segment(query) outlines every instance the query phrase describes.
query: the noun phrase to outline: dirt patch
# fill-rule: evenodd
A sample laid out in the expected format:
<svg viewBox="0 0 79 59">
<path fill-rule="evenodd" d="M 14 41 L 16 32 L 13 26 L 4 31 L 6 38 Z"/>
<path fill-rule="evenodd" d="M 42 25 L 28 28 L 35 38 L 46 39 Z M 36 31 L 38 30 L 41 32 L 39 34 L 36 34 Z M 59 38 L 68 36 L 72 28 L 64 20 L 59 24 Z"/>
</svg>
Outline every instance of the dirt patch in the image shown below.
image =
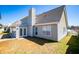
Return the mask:
<svg viewBox="0 0 79 59">
<path fill-rule="evenodd" d="M 69 40 L 71 36 L 67 36 L 67 37 L 60 41 L 61 42 L 56 42 L 52 41 L 39 38 L 27 38 L 13 39 L 15 40 L 12 39 L 8 40 L 6 39 L 2 41 L 0 41 L 0 53 L 5 54 L 60 54 L 58 53 L 62 54 L 63 52 L 63 54 L 67 52 L 66 51 L 68 47 L 68 45 L 66 44 Z"/>
</svg>

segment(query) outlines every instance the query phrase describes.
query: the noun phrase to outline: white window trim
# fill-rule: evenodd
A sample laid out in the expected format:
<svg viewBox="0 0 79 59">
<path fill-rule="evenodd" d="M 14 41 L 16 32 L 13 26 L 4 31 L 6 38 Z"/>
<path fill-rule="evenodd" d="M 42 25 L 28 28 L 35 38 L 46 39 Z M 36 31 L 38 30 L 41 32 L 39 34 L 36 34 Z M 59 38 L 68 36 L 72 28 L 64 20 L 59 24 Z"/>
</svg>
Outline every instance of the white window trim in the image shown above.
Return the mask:
<svg viewBox="0 0 79 59">
<path fill-rule="evenodd" d="M 46 36 L 51 36 L 51 27 L 50 25 L 44 25 L 46 26 L 42 26 L 42 30 L 43 32 L 46 31 L 50 32 L 50 34 L 49 35 L 42 33 Z M 45 27 L 45 28 L 44 29 L 44 27 Z"/>
</svg>

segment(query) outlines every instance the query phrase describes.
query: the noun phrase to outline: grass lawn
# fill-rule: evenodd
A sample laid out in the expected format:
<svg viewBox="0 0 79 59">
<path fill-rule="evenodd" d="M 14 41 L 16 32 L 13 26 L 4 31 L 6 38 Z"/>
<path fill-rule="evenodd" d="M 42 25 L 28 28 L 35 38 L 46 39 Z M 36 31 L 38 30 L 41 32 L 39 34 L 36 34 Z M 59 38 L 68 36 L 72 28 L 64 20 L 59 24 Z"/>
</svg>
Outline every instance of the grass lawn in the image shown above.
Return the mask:
<svg viewBox="0 0 79 59">
<path fill-rule="evenodd" d="M 11 55 L 11 53 L 18 54 L 32 54 L 33 52 L 33 54 L 37 53 L 38 55 L 38 53 L 47 54 L 59 54 L 72 53 L 78 53 L 79 50 L 77 49 L 79 49 L 78 44 L 79 46 L 78 42 L 79 44 L 79 40 L 76 39 L 76 37 L 74 37 L 71 35 L 67 35 L 67 36 L 63 38 L 63 39 L 58 42 L 55 42 L 51 41 L 38 38 L 29 38 L 25 39 L 27 38 L 14 39 L 8 40 L 6 39 L 2 41 L 1 39 L 0 44 L 0 53 L 4 53 L 2 54 L 6 53 L 10 53 Z"/>
</svg>

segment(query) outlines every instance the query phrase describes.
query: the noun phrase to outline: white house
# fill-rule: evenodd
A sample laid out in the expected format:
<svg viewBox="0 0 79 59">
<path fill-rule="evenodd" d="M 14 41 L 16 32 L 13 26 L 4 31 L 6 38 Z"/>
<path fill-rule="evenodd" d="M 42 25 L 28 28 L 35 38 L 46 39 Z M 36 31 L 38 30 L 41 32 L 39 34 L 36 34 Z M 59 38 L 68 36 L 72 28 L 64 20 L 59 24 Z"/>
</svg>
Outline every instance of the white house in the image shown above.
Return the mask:
<svg viewBox="0 0 79 59">
<path fill-rule="evenodd" d="M 36 36 L 35 37 L 45 38 L 46 39 L 58 41 L 63 38 L 63 37 L 67 35 L 67 29 L 68 23 L 67 22 L 66 11 L 65 6 L 60 6 L 60 7 L 53 9 L 38 15 L 37 16 L 34 8 L 31 8 L 29 11 L 29 15 L 25 17 L 18 21 L 17 21 L 10 25 L 10 30 L 11 28 L 10 32 L 14 34 L 12 35 L 17 38 L 31 36 L 32 37 Z"/>
</svg>

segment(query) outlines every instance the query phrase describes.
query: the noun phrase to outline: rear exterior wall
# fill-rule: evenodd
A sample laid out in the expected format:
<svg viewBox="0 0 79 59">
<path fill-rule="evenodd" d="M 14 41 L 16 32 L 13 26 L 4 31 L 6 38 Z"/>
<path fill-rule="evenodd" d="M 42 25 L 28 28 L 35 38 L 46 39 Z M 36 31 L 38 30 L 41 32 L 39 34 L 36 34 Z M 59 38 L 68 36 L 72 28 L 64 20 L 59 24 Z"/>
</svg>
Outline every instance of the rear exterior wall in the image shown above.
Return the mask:
<svg viewBox="0 0 79 59">
<path fill-rule="evenodd" d="M 54 40 L 54 41 L 57 41 L 57 37 L 59 36 L 57 35 L 57 24 L 50 24 L 50 25 L 38 25 L 38 26 L 34 26 L 37 27 L 37 31 L 38 32 L 37 35 L 34 33 L 34 36 L 36 36 L 36 37 L 44 38 L 44 39 L 48 39 L 48 40 Z M 44 28 L 45 26 L 48 26 L 49 29 L 49 32 L 50 32 L 48 36 L 46 33 L 43 32 L 44 31 Z M 34 32 L 35 32 L 35 31 Z"/>
</svg>

